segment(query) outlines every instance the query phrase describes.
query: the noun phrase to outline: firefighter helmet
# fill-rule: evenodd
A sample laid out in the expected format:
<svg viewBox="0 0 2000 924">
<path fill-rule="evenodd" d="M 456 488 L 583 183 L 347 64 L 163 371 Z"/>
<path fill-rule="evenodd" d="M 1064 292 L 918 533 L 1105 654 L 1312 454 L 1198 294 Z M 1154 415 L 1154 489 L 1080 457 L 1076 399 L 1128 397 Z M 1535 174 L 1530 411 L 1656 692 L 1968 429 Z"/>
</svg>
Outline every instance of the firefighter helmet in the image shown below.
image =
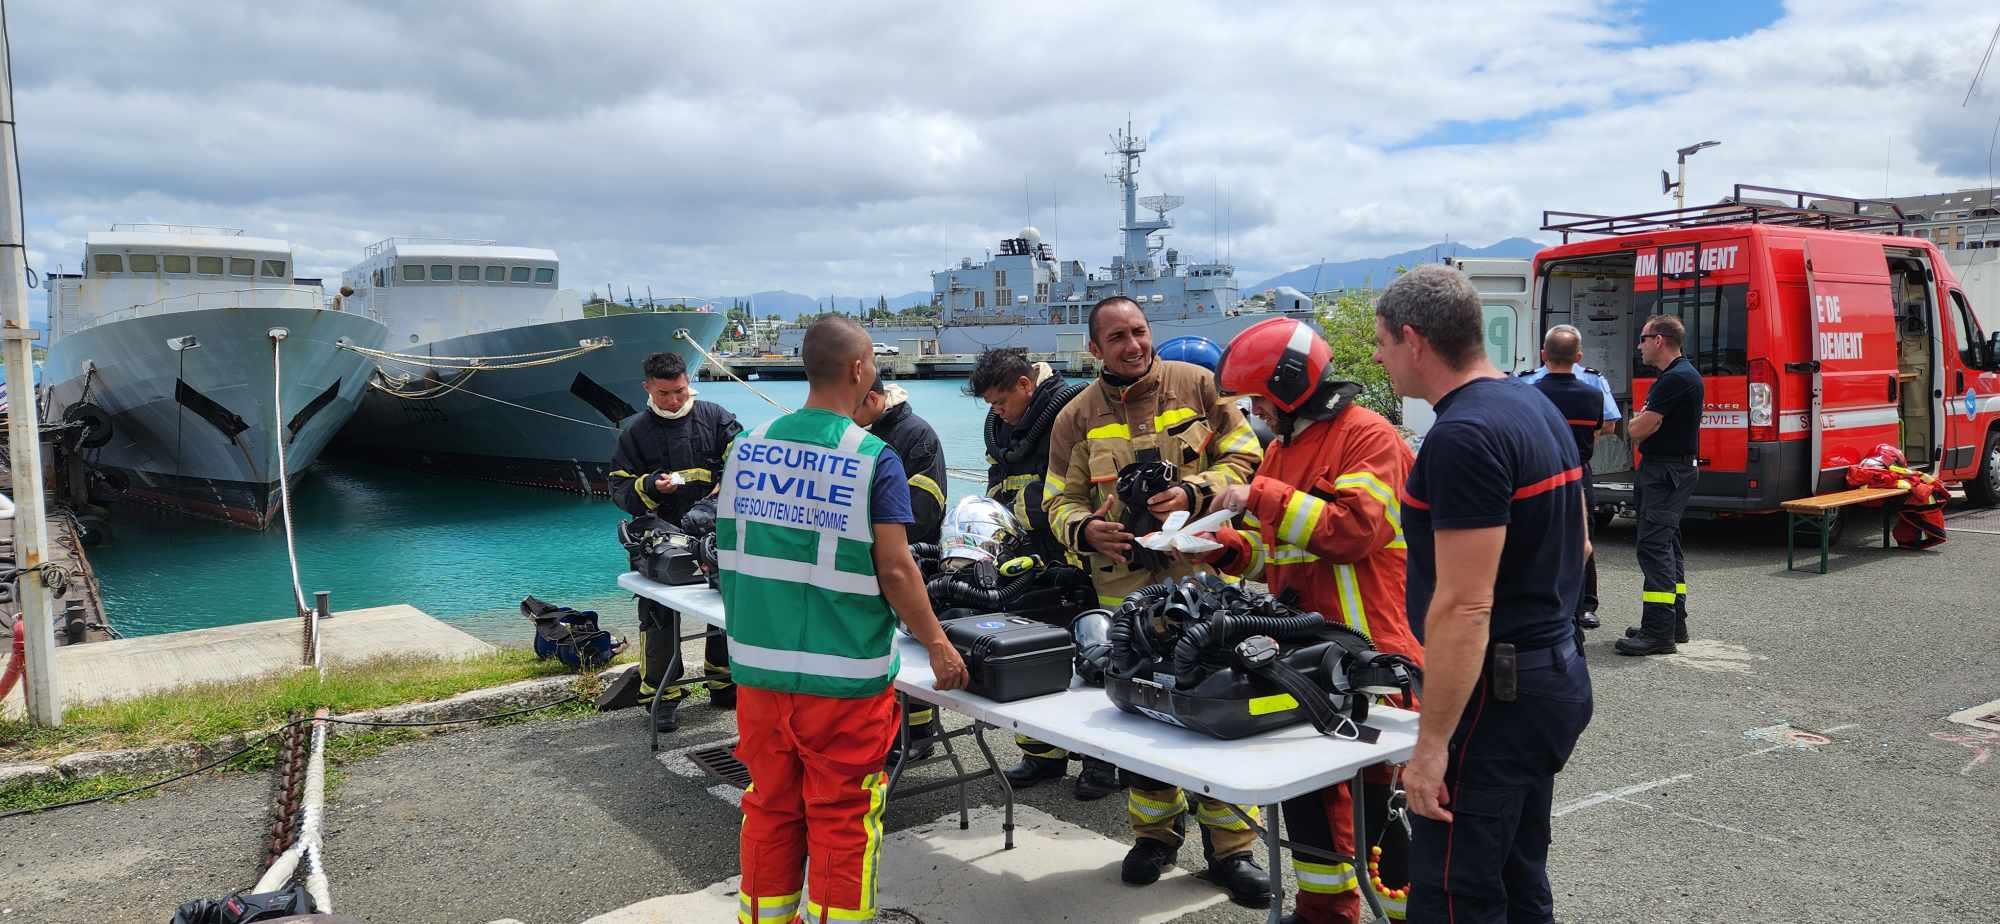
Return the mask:
<svg viewBox="0 0 2000 924">
<path fill-rule="evenodd" d="M 1288 414 L 1295 412 L 1315 393 L 1331 363 L 1331 348 L 1309 324 L 1291 318 L 1274 318 L 1257 323 L 1238 334 L 1223 353 L 1218 372 L 1218 386 L 1226 394 L 1262 396 Z"/>
</svg>

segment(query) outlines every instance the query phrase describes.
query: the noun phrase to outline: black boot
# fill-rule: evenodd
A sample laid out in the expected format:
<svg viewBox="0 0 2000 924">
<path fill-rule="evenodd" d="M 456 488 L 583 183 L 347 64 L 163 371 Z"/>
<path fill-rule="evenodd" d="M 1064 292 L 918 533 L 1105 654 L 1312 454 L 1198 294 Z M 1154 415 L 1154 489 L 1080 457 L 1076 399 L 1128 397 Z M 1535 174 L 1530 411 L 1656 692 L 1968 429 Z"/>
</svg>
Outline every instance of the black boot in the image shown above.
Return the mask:
<svg viewBox="0 0 2000 924">
<path fill-rule="evenodd" d="M 719 709 L 734 711 L 737 705 L 737 689 L 733 683 L 719 688 L 709 688 L 709 699 L 712 706 Z"/>
<path fill-rule="evenodd" d="M 1120 784 L 1115 767 L 1104 761 L 1085 757 L 1082 762 L 1082 766 L 1074 787 L 1076 798 L 1081 801 L 1093 801 L 1119 791 L 1123 788 Z"/>
<path fill-rule="evenodd" d="M 1139 886 L 1149 885 L 1157 881 L 1166 867 L 1173 865 L 1179 848 L 1155 839 L 1140 836 L 1124 858 L 1121 865 L 1121 880 L 1128 884 Z"/>
<path fill-rule="evenodd" d="M 595 700 L 595 706 L 600 711 L 612 711 L 638 705 L 640 701 L 641 669 L 634 667 L 620 674 L 607 684 Z"/>
<path fill-rule="evenodd" d="M 1674 643 L 1687 643 L 1689 639 L 1687 625 L 1684 619 L 1677 620 L 1674 636 Z M 1643 633 L 1639 627 L 1628 627 L 1625 632 L 1625 638 L 1638 638 Z"/>
<path fill-rule="evenodd" d="M 1014 767 L 1007 770 L 1003 774 L 1014 789 L 1031 788 L 1043 781 L 1058 780 L 1066 775 L 1068 760 L 1064 758 L 1052 758 L 1024 755 L 1023 760 Z"/>
<path fill-rule="evenodd" d="M 1268 908 L 1272 898 L 1269 874 L 1258 865 L 1249 853 L 1242 853 L 1211 862 L 1208 869 L 1201 877 L 1227 890 L 1233 903 L 1250 908 Z"/>
<path fill-rule="evenodd" d="M 1619 655 L 1630 656 L 1643 656 L 1675 653 L 1678 649 L 1673 641 L 1640 634 L 1634 634 L 1616 641 L 1614 648 Z"/>
<path fill-rule="evenodd" d="M 1594 630 L 1601 627 L 1601 621 L 1597 614 L 1593 611 L 1586 611 L 1578 615 L 1576 622 L 1580 627 L 1586 630 Z"/>
<path fill-rule="evenodd" d="M 893 768 L 900 762 L 914 763 L 929 758 L 934 753 L 936 733 L 936 719 L 930 722 L 906 727 L 902 738 L 893 744 L 884 762 L 885 769 Z M 909 745 L 907 758 L 903 757 L 903 745 L 906 741 Z"/>
<path fill-rule="evenodd" d="M 658 703 L 655 707 L 654 716 L 655 731 L 663 733 L 676 731 L 679 727 L 677 712 L 681 702 L 679 698 Z"/>
</svg>

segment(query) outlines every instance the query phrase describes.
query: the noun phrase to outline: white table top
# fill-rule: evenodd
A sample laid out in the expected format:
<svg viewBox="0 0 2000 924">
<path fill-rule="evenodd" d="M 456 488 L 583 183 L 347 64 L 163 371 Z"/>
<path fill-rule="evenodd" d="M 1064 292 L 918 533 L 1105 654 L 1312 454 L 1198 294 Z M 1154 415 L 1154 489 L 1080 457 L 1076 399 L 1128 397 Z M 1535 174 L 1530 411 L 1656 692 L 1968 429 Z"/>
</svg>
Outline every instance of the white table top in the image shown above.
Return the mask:
<svg viewBox="0 0 2000 924">
<path fill-rule="evenodd" d="M 1119 710 L 1104 692 L 1073 679 L 1069 692 L 1001 703 L 959 691 L 937 692 L 927 656 L 919 642 L 899 636 L 901 667 L 894 684 L 900 692 L 1002 728 L 1110 762 L 1121 768 L 1221 800 L 1240 804 L 1269 805 L 1352 778 L 1362 767 L 1409 759 L 1418 732 L 1416 713 L 1381 706 L 1371 709 L 1368 724 L 1382 731 L 1375 744 L 1339 740 L 1319 734 L 1308 722 L 1248 738 L 1225 741 Z M 628 571 L 618 579 L 619 587 L 720 627 L 725 621 L 720 594 L 702 585 L 667 586 Z"/>
</svg>

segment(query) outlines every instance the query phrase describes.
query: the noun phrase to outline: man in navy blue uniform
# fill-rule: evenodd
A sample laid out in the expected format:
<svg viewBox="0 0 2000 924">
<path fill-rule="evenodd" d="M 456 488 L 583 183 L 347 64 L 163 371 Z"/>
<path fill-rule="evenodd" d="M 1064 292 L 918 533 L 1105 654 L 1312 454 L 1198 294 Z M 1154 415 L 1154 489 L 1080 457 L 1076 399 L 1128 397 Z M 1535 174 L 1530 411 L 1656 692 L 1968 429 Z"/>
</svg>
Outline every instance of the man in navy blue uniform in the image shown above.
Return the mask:
<svg viewBox="0 0 2000 924">
<path fill-rule="evenodd" d="M 1703 379 L 1682 351 L 1684 325 L 1678 317 L 1658 314 L 1646 322 L 1639 347 L 1644 364 L 1660 370 L 1646 396 L 1644 407 L 1633 417 L 1628 430 L 1641 455 L 1635 483 L 1639 512 L 1636 551 L 1643 575 L 1641 624 L 1614 646 L 1620 655 L 1636 656 L 1673 653 L 1688 637 L 1686 602 L 1687 584 L 1681 541 L 1681 519 L 1695 488 L 1700 429 L 1705 403 Z"/>
<path fill-rule="evenodd" d="M 1581 357 L 1581 334 L 1574 326 L 1556 324 L 1545 336 L 1542 352 L 1543 366 L 1534 375 L 1522 377 L 1550 399 L 1569 426 L 1575 438 L 1582 467 L 1582 480 L 1586 509 L 1595 508 L 1591 464 L 1596 436 L 1606 428 L 1605 408 L 1616 409 L 1606 390 L 1599 385 L 1603 380 L 1593 372 L 1577 368 Z M 1601 624 L 1597 614 L 1597 575 L 1592 554 L 1585 559 L 1583 587 L 1574 616 L 1579 629 L 1597 629 Z M 1584 378 L 1587 371 L 1595 381 Z"/>
<path fill-rule="evenodd" d="M 1430 264 L 1405 273 L 1384 292 L 1376 307 L 1376 356 L 1400 394 L 1430 402 L 1437 416 L 1403 490 L 1403 520 L 1408 546 L 1407 612 L 1426 652 L 1425 703 L 1414 753 L 1403 775 L 1413 817 L 1408 920 L 1424 922 L 1542 924 L 1555 920 L 1546 870 L 1554 774 L 1562 769 L 1592 713 L 1591 686 L 1572 620 L 1588 550 L 1580 459 L 1568 423 L 1534 387 L 1499 372 L 1484 356 L 1480 298 L 1463 274 Z"/>
</svg>

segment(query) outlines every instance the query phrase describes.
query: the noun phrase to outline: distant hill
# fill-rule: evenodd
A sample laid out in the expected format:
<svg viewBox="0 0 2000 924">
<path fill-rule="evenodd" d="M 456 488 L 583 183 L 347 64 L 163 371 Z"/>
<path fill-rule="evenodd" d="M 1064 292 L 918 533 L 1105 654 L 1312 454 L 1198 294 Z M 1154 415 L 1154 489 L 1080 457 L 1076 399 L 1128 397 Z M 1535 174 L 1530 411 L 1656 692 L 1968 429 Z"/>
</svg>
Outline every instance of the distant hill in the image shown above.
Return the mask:
<svg viewBox="0 0 2000 924">
<path fill-rule="evenodd" d="M 1458 244 L 1440 244 L 1383 257 L 1310 265 L 1241 288 L 1245 296 L 1283 286 L 1289 286 L 1307 292 L 1322 290 L 1367 285 L 1383 286 L 1392 279 L 1398 266 L 1408 267 L 1434 261 L 1443 256 L 1474 257 L 1531 257 L 1546 245 L 1516 236 L 1485 247 L 1468 247 Z"/>
<path fill-rule="evenodd" d="M 716 300 L 726 304 L 739 300 L 752 302 L 758 315 L 766 317 L 776 316 L 791 320 L 829 310 L 828 298 L 778 290 L 761 292 L 748 296 L 723 296 Z M 849 313 L 875 307 L 882 294 L 861 296 L 834 296 L 830 306 Z M 925 290 L 887 297 L 888 308 L 895 310 L 930 303 L 931 293 Z"/>
</svg>

